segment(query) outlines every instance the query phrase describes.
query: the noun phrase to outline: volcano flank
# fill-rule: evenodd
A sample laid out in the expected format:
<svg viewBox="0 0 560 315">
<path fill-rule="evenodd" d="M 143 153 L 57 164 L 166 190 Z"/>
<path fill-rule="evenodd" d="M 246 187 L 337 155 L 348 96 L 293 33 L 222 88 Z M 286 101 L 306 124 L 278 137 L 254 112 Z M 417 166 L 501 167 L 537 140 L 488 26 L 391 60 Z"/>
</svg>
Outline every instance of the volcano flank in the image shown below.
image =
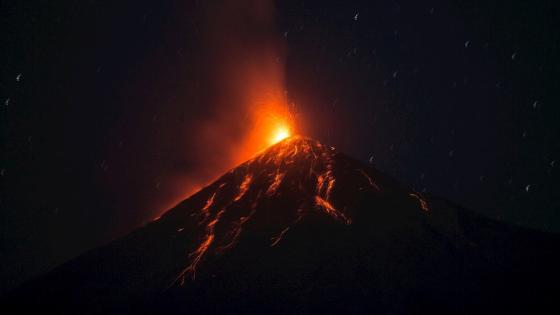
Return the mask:
<svg viewBox="0 0 560 315">
<path fill-rule="evenodd" d="M 36 311 L 58 313 L 263 313 L 357 312 L 398 313 L 510 313 L 543 311 L 552 306 L 559 284 L 557 249 L 559 242 L 557 235 L 547 234 L 487 219 L 442 199 L 416 192 L 377 170 L 314 140 L 296 136 L 281 141 L 225 174 L 214 182 L 169 210 L 158 219 L 107 245 L 85 253 L 5 296 L 2 304 L 15 314 Z"/>
</svg>

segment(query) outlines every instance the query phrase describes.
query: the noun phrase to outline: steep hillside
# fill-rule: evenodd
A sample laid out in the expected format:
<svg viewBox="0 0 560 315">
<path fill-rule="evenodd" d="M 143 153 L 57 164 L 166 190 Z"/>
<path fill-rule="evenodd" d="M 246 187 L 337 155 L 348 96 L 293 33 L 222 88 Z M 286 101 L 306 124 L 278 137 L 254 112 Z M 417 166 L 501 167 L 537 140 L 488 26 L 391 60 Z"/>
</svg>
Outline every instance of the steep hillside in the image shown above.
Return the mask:
<svg viewBox="0 0 560 315">
<path fill-rule="evenodd" d="M 311 139 L 293 136 L 273 146 L 225 174 L 213 183 L 179 204 L 151 223 L 112 243 L 84 254 L 6 296 L 3 303 L 11 312 L 130 313 L 206 313 L 210 312 L 261 313 L 266 311 L 288 313 L 299 312 L 458 313 L 514 313 L 524 311 L 543 311 L 552 306 L 559 287 L 558 260 L 555 254 L 559 244 L 557 236 L 519 228 L 486 219 L 443 200 L 415 192 L 376 170 Z"/>
</svg>

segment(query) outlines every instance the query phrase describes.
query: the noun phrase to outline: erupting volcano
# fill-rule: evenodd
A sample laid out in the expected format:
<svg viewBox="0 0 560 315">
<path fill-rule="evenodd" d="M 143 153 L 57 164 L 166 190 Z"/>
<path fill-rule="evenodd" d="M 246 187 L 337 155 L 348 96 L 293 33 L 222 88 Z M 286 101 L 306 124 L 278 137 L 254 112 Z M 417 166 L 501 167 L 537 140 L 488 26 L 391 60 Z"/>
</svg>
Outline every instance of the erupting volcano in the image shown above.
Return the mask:
<svg viewBox="0 0 560 315">
<path fill-rule="evenodd" d="M 277 130 L 275 132 L 270 142 L 272 144 L 274 144 L 287 138 L 290 136 L 290 130 L 288 127 L 284 126 L 279 126 Z"/>
<path fill-rule="evenodd" d="M 559 280 L 555 252 L 559 243 L 552 236 L 486 219 L 441 199 L 416 192 L 372 168 L 312 139 L 296 136 L 288 137 L 290 130 L 279 128 L 271 142 L 280 141 L 222 176 L 214 182 L 169 210 L 158 219 L 107 245 L 82 255 L 12 293 L 5 302 L 15 311 L 101 313 L 154 312 L 158 313 L 271 312 L 306 313 L 310 312 L 449 313 L 499 312 L 543 309 L 553 301 L 553 289 Z"/>
</svg>

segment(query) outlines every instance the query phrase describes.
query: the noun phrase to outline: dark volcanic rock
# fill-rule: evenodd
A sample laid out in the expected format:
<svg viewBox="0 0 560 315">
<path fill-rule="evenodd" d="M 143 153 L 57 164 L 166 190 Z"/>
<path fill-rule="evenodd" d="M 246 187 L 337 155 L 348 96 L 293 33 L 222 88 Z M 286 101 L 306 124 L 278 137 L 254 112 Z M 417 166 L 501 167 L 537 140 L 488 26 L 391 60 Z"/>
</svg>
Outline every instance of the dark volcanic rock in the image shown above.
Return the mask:
<svg viewBox="0 0 560 315">
<path fill-rule="evenodd" d="M 486 313 L 551 312 L 559 283 L 557 250 L 558 236 L 511 226 L 484 218 L 441 199 L 414 192 L 380 172 L 311 139 L 294 137 L 275 145 L 231 171 L 167 212 L 162 217 L 107 245 L 84 254 L 6 296 L 2 305 L 11 312 L 96 313 L 207 313 L 221 312 L 248 313 L 278 312 L 287 313 L 333 312 L 404 313 Z"/>
</svg>

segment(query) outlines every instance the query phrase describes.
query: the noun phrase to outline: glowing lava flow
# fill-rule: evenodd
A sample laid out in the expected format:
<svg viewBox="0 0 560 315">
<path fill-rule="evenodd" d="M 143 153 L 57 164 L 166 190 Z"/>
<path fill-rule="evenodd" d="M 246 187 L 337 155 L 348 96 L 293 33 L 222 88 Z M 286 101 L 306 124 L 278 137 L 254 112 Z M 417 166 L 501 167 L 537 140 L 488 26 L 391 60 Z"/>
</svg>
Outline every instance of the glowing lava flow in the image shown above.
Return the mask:
<svg viewBox="0 0 560 315">
<path fill-rule="evenodd" d="M 298 136 L 290 136 L 254 156 L 226 174 L 204 189 L 204 198 L 195 198 L 197 204 L 187 208 L 180 208 L 174 211 L 185 211 L 196 221 L 195 230 L 188 232 L 196 235 L 195 246 L 187 253 L 185 262 L 171 285 L 184 285 L 186 280 L 193 281 L 199 268 L 206 260 L 216 262 L 246 237 L 266 226 L 270 233 L 258 234 L 266 238 L 270 247 L 282 246 L 304 219 L 310 216 L 325 214 L 335 222 L 348 226 L 353 224 L 352 214 L 357 210 L 353 200 L 346 196 L 368 196 L 381 198 L 386 188 L 382 189 L 385 185 L 378 182 L 381 178 L 374 170 L 358 165 L 348 167 L 348 160 L 333 149 L 309 138 Z M 404 190 L 402 194 L 418 203 L 418 208 L 425 212 L 431 211 L 427 202 L 420 193 Z M 260 135 L 260 140 L 264 139 L 263 135 L 272 135 L 275 126 L 283 126 L 272 123 L 266 133 Z M 177 232 L 182 232 L 185 226 L 174 226 Z M 287 135 L 280 128 L 278 138 Z"/>
</svg>

